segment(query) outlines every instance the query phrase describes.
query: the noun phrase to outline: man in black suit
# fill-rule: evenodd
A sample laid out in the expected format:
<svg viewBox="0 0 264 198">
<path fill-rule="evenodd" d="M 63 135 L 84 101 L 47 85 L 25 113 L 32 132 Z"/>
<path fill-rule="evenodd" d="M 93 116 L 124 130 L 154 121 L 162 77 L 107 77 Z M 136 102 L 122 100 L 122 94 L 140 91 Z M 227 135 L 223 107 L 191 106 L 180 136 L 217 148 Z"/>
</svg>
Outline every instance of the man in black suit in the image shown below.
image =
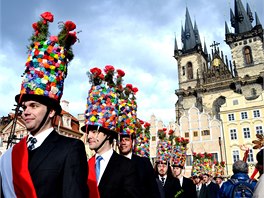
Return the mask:
<svg viewBox="0 0 264 198">
<path fill-rule="evenodd" d="M 144 198 L 160 198 L 157 184 L 155 180 L 155 177 L 154 170 L 151 163 L 149 159 L 145 157 L 141 157 L 132 153 L 132 149 L 134 140 L 134 134 L 128 135 L 130 134 L 120 134 L 120 142 L 118 146 L 120 154 L 130 159 L 133 163 L 135 165 L 138 176 L 137 180 L 140 184 L 140 189 Z"/>
<path fill-rule="evenodd" d="M 204 197 L 209 198 L 218 198 L 219 196 L 219 186 L 211 181 L 210 179 L 210 175 L 208 173 L 204 173 L 206 174 L 203 174 L 203 179 L 205 186 L 205 192 L 206 196 Z"/>
<path fill-rule="evenodd" d="M 201 175 L 194 175 L 192 178 L 194 183 L 196 187 L 196 190 L 197 198 L 206 198 L 206 191 L 205 187 L 206 188 L 205 184 L 203 184 L 203 176 Z"/>
<path fill-rule="evenodd" d="M 88 194 L 87 179 L 88 171 L 86 154 L 84 145 L 82 141 L 60 135 L 55 131 L 52 124 L 56 114 L 60 115 L 61 111 L 60 101 L 63 91 L 63 84 L 67 74 L 67 66 L 73 55 L 71 47 L 74 43 L 70 37 L 75 35 L 68 32 L 75 29 L 75 24 L 70 21 L 63 23 L 61 30 L 60 37 L 49 37 L 48 27 L 48 23 L 53 21 L 53 15 L 49 12 L 45 12 L 41 14 L 42 19 L 38 23 L 34 23 L 33 26 L 36 32 L 31 38 L 32 42 L 29 47 L 29 52 L 23 77 L 20 94 L 15 97 L 17 104 L 23 108 L 22 117 L 29 135 L 21 140 L 19 143 L 8 149 L 1 158 L 0 166 L 2 181 L 2 188 L 4 197 L 9 198 L 13 197 L 48 198 L 67 198 L 71 197 L 78 198 L 87 198 Z"/>
<path fill-rule="evenodd" d="M 182 193 L 179 181 L 177 178 L 173 177 L 171 169 L 168 162 L 164 161 L 157 161 L 155 164 L 154 168 L 156 175 L 156 180 L 158 184 L 158 186 L 162 186 L 162 189 L 158 189 L 160 190 L 160 195 L 166 197 L 164 198 L 169 198 L 180 197 L 181 192 Z"/>
<path fill-rule="evenodd" d="M 100 171 L 99 176 L 97 180 L 98 190 L 101 198 L 137 198 L 142 197 L 139 190 L 139 183 L 136 177 L 137 173 L 135 168 L 131 161 L 127 158 L 118 154 L 114 151 L 112 147 L 113 139 L 117 137 L 117 132 L 112 131 L 102 127 L 89 125 L 88 128 L 88 141 L 90 149 L 96 152 L 95 156 L 88 161 L 90 162 L 94 158 L 96 159 L 99 155 L 103 158 L 100 162 Z M 92 178 L 88 179 L 88 184 L 92 182 Z M 93 194 L 90 194 L 91 197 L 97 197 Z"/>
<path fill-rule="evenodd" d="M 182 171 L 183 171 L 183 167 L 181 165 L 177 164 L 178 165 L 174 164 L 173 163 L 172 168 L 173 176 L 179 179 L 181 187 L 183 191 L 183 192 L 181 197 L 188 198 L 196 198 L 196 189 L 194 184 L 192 180 L 183 176 Z"/>
</svg>

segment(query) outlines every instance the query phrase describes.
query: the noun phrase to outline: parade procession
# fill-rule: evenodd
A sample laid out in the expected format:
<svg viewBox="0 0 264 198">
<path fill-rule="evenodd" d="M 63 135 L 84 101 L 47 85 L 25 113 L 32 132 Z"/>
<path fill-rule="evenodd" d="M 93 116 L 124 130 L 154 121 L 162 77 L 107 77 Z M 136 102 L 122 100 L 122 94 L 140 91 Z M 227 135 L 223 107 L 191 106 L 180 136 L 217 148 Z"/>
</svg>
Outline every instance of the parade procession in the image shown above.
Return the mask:
<svg viewBox="0 0 264 198">
<path fill-rule="evenodd" d="M 264 198 L 263 154 L 264 150 L 264 57 L 263 1 L 257 0 L 246 3 L 242 0 L 208 2 L 200 1 L 193 2 L 186 0 L 182 2 L 165 1 L 141 2 L 114 0 L 72 2 L 68 0 L 60 3 L 49 0 L 45 2 L 17 2 L 15 8 L 11 0 L 3 3 L 1 7 L 3 14 L 0 53 L 0 83 L 0 180 L 1 198 L 260 198 Z M 209 51 L 205 40 L 211 43 Z M 171 17 L 178 19 L 171 21 Z M 215 39 L 224 41 L 219 43 Z"/>
</svg>

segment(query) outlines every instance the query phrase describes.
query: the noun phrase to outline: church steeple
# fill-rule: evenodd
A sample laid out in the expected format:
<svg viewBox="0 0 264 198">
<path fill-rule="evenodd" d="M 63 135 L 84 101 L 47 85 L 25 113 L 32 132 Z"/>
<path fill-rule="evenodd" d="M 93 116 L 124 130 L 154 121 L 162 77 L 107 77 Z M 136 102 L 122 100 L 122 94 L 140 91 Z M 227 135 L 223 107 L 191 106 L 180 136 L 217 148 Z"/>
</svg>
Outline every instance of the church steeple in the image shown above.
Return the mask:
<svg viewBox="0 0 264 198">
<path fill-rule="evenodd" d="M 183 31 L 183 35 L 182 35 L 184 39 L 183 40 L 183 52 L 188 51 L 195 48 L 196 44 L 196 40 L 194 31 L 191 19 L 189 13 L 188 8 L 186 8 L 185 23 L 185 29 Z"/>
<path fill-rule="evenodd" d="M 251 11 L 249 6 L 247 6 L 247 9 L 248 13 L 246 12 L 244 7 L 241 1 L 242 0 L 235 0 L 235 13 L 234 18 L 232 15 L 231 18 L 231 23 L 233 28 L 234 26 L 235 32 L 237 34 L 250 31 L 252 28 L 251 19 L 253 18 L 252 15 Z M 249 16 L 250 14 L 251 13 L 251 16 Z"/>
<path fill-rule="evenodd" d="M 194 32 L 196 44 L 201 44 L 201 42 L 198 28 L 195 20 L 194 27 Z"/>
</svg>

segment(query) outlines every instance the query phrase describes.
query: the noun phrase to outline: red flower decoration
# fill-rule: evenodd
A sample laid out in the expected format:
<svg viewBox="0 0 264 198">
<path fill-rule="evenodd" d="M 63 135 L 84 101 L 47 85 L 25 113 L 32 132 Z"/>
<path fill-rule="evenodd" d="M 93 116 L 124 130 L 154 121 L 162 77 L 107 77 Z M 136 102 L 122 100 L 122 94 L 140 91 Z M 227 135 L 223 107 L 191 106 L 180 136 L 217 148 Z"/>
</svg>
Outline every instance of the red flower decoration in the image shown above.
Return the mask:
<svg viewBox="0 0 264 198">
<path fill-rule="evenodd" d="M 45 24 L 48 22 L 46 21 L 53 22 L 54 19 L 52 14 L 49 12 L 45 12 L 41 14 L 41 16 L 43 19 L 43 23 Z"/>
<path fill-rule="evenodd" d="M 170 129 L 168 134 L 171 135 L 175 132 L 171 129 Z"/>
<path fill-rule="evenodd" d="M 70 31 L 68 34 L 69 39 L 70 38 L 72 46 L 77 40 L 76 32 L 71 33 Z"/>
<path fill-rule="evenodd" d="M 104 69 L 105 73 L 114 72 L 115 68 L 111 65 L 106 65 Z"/>
<path fill-rule="evenodd" d="M 66 31 L 71 31 L 75 29 L 76 27 L 75 23 L 71 21 L 66 21 L 64 25 L 66 26 L 64 27 L 68 30 Z"/>
<path fill-rule="evenodd" d="M 133 88 L 132 84 L 127 84 L 126 87 L 127 88 L 131 90 L 133 89 Z"/>
<path fill-rule="evenodd" d="M 140 124 L 143 125 L 144 123 L 144 121 L 139 119 Z"/>
<path fill-rule="evenodd" d="M 123 70 L 119 69 L 117 69 L 118 77 L 122 77 L 125 76 L 125 72 Z"/>
<path fill-rule="evenodd" d="M 101 69 L 96 67 L 91 69 L 90 68 L 90 72 L 95 76 L 99 76 L 101 73 Z"/>
<path fill-rule="evenodd" d="M 150 123 L 146 122 L 144 125 L 145 128 L 150 127 Z"/>
<path fill-rule="evenodd" d="M 138 88 L 134 87 L 133 89 L 132 87 L 132 91 L 134 92 L 135 95 L 138 91 Z"/>
<path fill-rule="evenodd" d="M 161 129 L 165 132 L 167 129 L 168 128 L 165 128 Z"/>
</svg>

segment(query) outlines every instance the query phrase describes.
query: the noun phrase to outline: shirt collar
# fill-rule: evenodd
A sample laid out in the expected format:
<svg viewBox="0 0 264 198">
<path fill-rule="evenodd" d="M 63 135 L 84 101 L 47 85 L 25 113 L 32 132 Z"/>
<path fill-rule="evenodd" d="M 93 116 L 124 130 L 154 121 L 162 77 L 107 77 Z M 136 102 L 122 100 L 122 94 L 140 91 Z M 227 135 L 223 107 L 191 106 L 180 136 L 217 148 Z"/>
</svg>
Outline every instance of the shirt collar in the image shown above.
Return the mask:
<svg viewBox="0 0 264 198">
<path fill-rule="evenodd" d="M 45 130 L 40 133 L 38 133 L 38 134 L 34 136 L 31 134 L 30 133 L 27 140 L 29 140 L 30 137 L 33 137 L 37 139 L 37 142 L 35 143 L 35 147 L 34 149 L 38 148 L 40 145 L 41 147 L 41 145 L 48 136 L 54 129 L 53 127 L 50 128 Z"/>
<path fill-rule="evenodd" d="M 101 159 L 107 162 L 109 161 L 113 153 L 113 149 L 112 148 L 110 149 L 101 155 L 101 157 L 104 159 Z M 96 157 L 100 155 L 98 154 L 96 154 L 95 158 L 98 158 Z"/>
</svg>

